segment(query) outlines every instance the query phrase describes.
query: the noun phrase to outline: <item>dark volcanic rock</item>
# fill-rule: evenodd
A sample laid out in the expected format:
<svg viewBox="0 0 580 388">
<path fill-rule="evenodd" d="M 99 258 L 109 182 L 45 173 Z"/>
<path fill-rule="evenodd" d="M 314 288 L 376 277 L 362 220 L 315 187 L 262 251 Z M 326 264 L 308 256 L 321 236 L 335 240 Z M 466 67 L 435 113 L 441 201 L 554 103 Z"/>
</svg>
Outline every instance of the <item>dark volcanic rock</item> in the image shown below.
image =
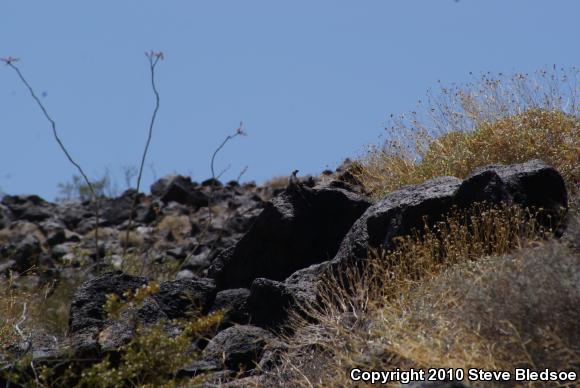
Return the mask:
<svg viewBox="0 0 580 388">
<path fill-rule="evenodd" d="M 114 320 L 108 317 L 104 307 L 107 295 L 112 294 L 122 296 L 124 292 L 134 290 L 148 283 L 146 278 L 133 276 L 117 272 L 112 272 L 86 282 L 75 292 L 71 305 L 69 325 L 71 336 L 69 343 L 75 354 L 105 350 L 111 350 L 129 341 L 135 334 L 136 325 L 150 325 L 164 320 L 191 317 L 200 313 L 206 313 L 215 297 L 215 285 L 211 279 L 184 279 L 162 283 L 158 291 L 146 299 L 135 308 L 123 310 L 120 319 Z"/>
<path fill-rule="evenodd" d="M 250 229 L 234 248 L 225 251 L 215 260 L 210 269 L 210 276 L 215 278 L 219 289 L 249 287 L 256 278 L 261 277 L 281 281 L 297 270 L 332 258 L 344 236 L 354 222 L 370 205 L 369 201 L 360 195 L 340 189 L 312 189 L 302 185 L 296 185 L 293 190 L 287 190 L 267 204 Z"/>
<path fill-rule="evenodd" d="M 31 269 L 38 264 L 39 257 L 42 251 L 40 243 L 36 237 L 32 235 L 29 235 L 16 244 L 13 254 L 10 256 L 14 263 L 12 267 L 15 271 L 22 273 Z"/>
<path fill-rule="evenodd" d="M 250 323 L 257 326 L 265 328 L 273 328 L 277 326 L 285 320 L 287 316 L 286 309 L 291 306 L 294 299 L 290 292 L 284 283 L 272 280 L 261 278 L 256 278 L 252 284 L 249 297 L 247 303 L 247 309 L 250 315 Z"/>
<path fill-rule="evenodd" d="M 94 208 L 91 203 L 84 207 L 83 204 L 74 202 L 58 204 L 57 212 L 59 219 L 63 221 L 69 230 L 75 230 L 80 222 L 85 219 L 88 219 L 94 216 Z"/>
<path fill-rule="evenodd" d="M 8 195 L 3 197 L 1 202 L 6 206 L 17 219 L 35 222 L 44 220 L 48 218 L 53 214 L 50 208 L 50 204 L 40 197 L 35 195 L 23 196 L 10 196 Z"/>
<path fill-rule="evenodd" d="M 111 324 L 104 307 L 108 293 L 121 296 L 126 291 L 133 290 L 147 283 L 146 278 L 133 276 L 114 271 L 88 281 L 81 285 L 75 292 L 71 303 L 69 321 L 69 327 L 70 335 L 66 342 L 66 346 L 77 356 L 94 356 L 100 352 L 102 343 L 109 346 L 118 346 L 130 339 L 133 328 L 126 324 L 121 327 L 113 327 L 114 331 L 106 326 Z"/>
<path fill-rule="evenodd" d="M 382 246 L 390 248 L 394 237 L 408 234 L 413 230 L 421 230 L 425 221 L 431 225 L 441 219 L 452 207 L 467 208 L 475 202 L 517 204 L 523 207 L 536 207 L 545 209 L 540 221 L 546 224 L 549 218 L 553 226 L 558 225 L 567 207 L 567 196 L 564 181 L 557 171 L 537 159 L 526 163 L 507 166 L 489 166 L 478 169 L 463 182 L 453 177 L 441 177 L 430 180 L 419 185 L 407 186 L 389 194 L 368 209 L 365 213 L 353 226 L 343 241 L 334 261 L 343 263 L 353 260 L 360 260 L 366 258 L 368 248 Z"/>
<path fill-rule="evenodd" d="M 172 201 L 197 207 L 207 206 L 209 198 L 201 189 L 194 186 L 189 177 L 179 176 L 169 176 L 161 179 L 154 183 L 151 187 L 151 193 L 165 203 Z"/>
<path fill-rule="evenodd" d="M 244 288 L 230 289 L 218 292 L 216 296 L 213 304 L 209 312 L 212 313 L 221 310 L 226 312 L 220 323 L 219 329 L 224 329 L 233 325 L 234 324 L 246 324 L 249 320 L 249 316 L 246 305 L 250 294 L 250 290 Z"/>
<path fill-rule="evenodd" d="M 567 205 L 566 191 L 563 180 L 557 171 L 540 161 L 531 161 L 523 164 L 508 166 L 495 166 L 479 169 L 464 181 L 451 177 L 439 177 L 417 185 L 403 187 L 399 190 L 388 194 L 368 209 L 354 224 L 343 240 L 335 257 L 331 260 L 296 271 L 282 283 L 260 279 L 252 286 L 248 307 L 252 322 L 258 325 L 267 327 L 284 321 L 286 314 L 285 310 L 290 306 L 317 302 L 318 285 L 322 276 L 330 272 L 337 274 L 341 273 L 345 266 L 357 261 L 366 259 L 369 247 L 391 247 L 393 238 L 410 233 L 414 230 L 421 230 L 425 222 L 435 223 L 453 208 L 467 208 L 475 202 L 518 204 L 524 207 L 542 207 L 546 211 L 539 221 L 550 222 L 554 225 L 559 225 Z M 245 265 L 251 266 L 250 258 Z M 258 261 L 257 266 L 263 265 Z"/>
<path fill-rule="evenodd" d="M 260 361 L 265 350 L 266 346 L 279 346 L 280 343 L 273 334 L 261 328 L 249 325 L 244 326 L 233 326 L 217 334 L 208 344 L 202 354 L 202 359 L 210 364 L 215 363 L 227 369 L 235 371 L 244 370 L 246 371 L 254 369 Z"/>
<path fill-rule="evenodd" d="M 564 180 L 557 170 L 540 160 L 532 160 L 525 163 L 509 165 L 494 165 L 478 168 L 472 173 L 471 177 L 478 176 L 490 171 L 496 173 L 504 183 L 510 198 L 509 202 L 518 204 L 524 207 L 531 207 L 544 209 L 539 219 L 545 226 L 553 227 L 557 237 L 561 236 L 565 228 L 562 218 L 563 214 L 568 208 L 568 196 Z"/>
<path fill-rule="evenodd" d="M 256 279 L 252 285 L 247 303 L 246 308 L 250 317 L 250 323 L 262 327 L 277 330 L 281 327 L 288 317 L 288 309 L 292 308 L 300 311 L 302 307 L 316 304 L 320 302 L 319 293 L 319 284 L 323 276 L 334 268 L 338 268 L 338 265 L 334 265 L 329 260 L 297 271 L 287 278 L 285 282 L 281 282 L 260 278 Z"/>
<path fill-rule="evenodd" d="M 69 322 L 69 328 L 72 333 L 91 328 L 100 329 L 104 324 L 106 317 L 104 306 L 108 294 L 116 294 L 120 296 L 126 291 L 133 290 L 147 283 L 147 278 L 133 276 L 118 272 L 114 272 L 105 274 L 97 278 L 88 281 L 83 284 L 76 290 L 71 303 Z"/>
<path fill-rule="evenodd" d="M 135 197 L 137 194 L 133 188 L 125 191 L 120 197 L 108 199 L 101 201 L 101 216 L 104 222 L 104 226 L 113 225 L 118 225 L 129 219 L 131 215 L 131 211 Z M 136 211 L 133 215 L 135 216 Z"/>
<path fill-rule="evenodd" d="M 141 203 L 137 206 L 135 219 L 137 222 L 144 223 L 148 224 L 154 221 L 157 217 L 159 213 L 161 208 L 161 204 L 157 201 L 153 201 L 150 203 Z"/>
<path fill-rule="evenodd" d="M 451 209 L 455 193 L 461 185 L 461 180 L 453 177 L 439 177 L 419 185 L 407 186 L 386 196 L 368 209 L 364 214 L 353 226 L 344 239 L 334 261 L 342 261 L 348 258 L 361 259 L 366 258 L 369 247 L 376 247 L 390 243 L 393 237 L 408 234 L 414 229 L 420 228 L 423 224 L 423 217 L 427 217 L 431 223 L 437 220 Z"/>
<path fill-rule="evenodd" d="M 197 279 L 183 279 L 162 283 L 159 290 L 152 297 L 158 304 L 160 308 L 170 319 L 186 317 L 198 312 L 207 313 L 212 304 L 216 293 L 215 284 L 212 279 L 202 278 Z"/>
</svg>

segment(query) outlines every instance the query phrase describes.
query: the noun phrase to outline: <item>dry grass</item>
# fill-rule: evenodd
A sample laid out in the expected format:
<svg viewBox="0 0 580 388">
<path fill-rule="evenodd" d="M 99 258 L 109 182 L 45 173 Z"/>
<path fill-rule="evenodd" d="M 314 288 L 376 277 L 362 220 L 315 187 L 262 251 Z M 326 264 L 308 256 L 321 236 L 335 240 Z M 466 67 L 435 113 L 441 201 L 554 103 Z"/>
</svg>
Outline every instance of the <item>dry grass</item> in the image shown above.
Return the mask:
<svg viewBox="0 0 580 388">
<path fill-rule="evenodd" d="M 289 180 L 289 176 L 276 176 L 272 178 L 271 178 L 265 182 L 264 181 L 264 186 L 268 187 L 272 189 L 283 189 L 287 187 L 288 185 Z"/>
<path fill-rule="evenodd" d="M 191 230 L 192 228 L 190 218 L 186 215 L 167 215 L 160 221 L 156 227 L 157 233 L 162 236 L 166 235 L 169 233 L 178 241 L 180 241 L 187 236 L 191 234 Z"/>
<path fill-rule="evenodd" d="M 580 304 L 579 259 L 562 244 L 539 238 L 543 234 L 523 210 L 505 208 L 480 211 L 469 228 L 464 218 L 454 215 L 436 227 L 427 231 L 424 238 L 410 237 L 402 238 L 397 249 L 392 252 L 371 255 L 368 266 L 360 271 L 351 270 L 346 277 L 328 279 L 322 290 L 323 304 L 308 308 L 315 325 L 296 315 L 292 324 L 297 333 L 290 341 L 292 346 L 280 367 L 266 376 L 269 382 L 295 386 L 353 386 L 348 373 L 353 368 L 384 370 L 437 367 L 502 369 L 509 370 L 518 367 L 565 369 L 580 369 L 580 351 L 577 324 L 580 313 L 571 307 Z M 504 254 L 514 248 L 521 248 L 510 256 Z M 580 230 L 574 230 L 576 238 L 580 238 Z"/>
<path fill-rule="evenodd" d="M 482 79 L 470 84 L 448 88 L 442 87 L 439 95 L 428 94 L 427 106 L 420 106 L 418 112 L 392 119 L 392 125 L 387 128 L 387 140 L 379 147 L 371 147 L 368 153 L 353 171 L 369 192 L 378 197 L 407 184 L 416 184 L 437 176 L 449 175 L 464 178 L 476 167 L 493 163 L 509 164 L 540 158 L 560 171 L 566 182 L 569 190 L 576 192 L 580 179 L 580 106 L 576 104 L 580 94 L 579 69 L 571 69 L 568 73 L 560 77 L 557 72 L 540 72 L 534 77 L 518 74 L 511 77 L 483 75 Z"/>
<path fill-rule="evenodd" d="M 422 158 L 416 162 L 412 157 L 401 152 L 394 153 L 387 149 L 376 150 L 368 154 L 356 173 L 368 190 L 378 196 L 394 190 L 404 185 L 420 183 L 434 177 L 448 175 L 464 178 L 477 167 L 493 163 L 512 164 L 539 158 L 558 169 L 564 178 L 569 189 L 574 189 L 580 182 L 580 119 L 566 115 L 562 112 L 538 110 L 531 110 L 521 114 L 482 124 L 476 130 L 469 132 L 454 131 L 437 138 L 429 139 L 426 149 L 421 151 Z M 418 140 L 419 144 L 425 144 L 424 140 Z"/>
<path fill-rule="evenodd" d="M 45 284 L 27 284 L 28 277 L 34 278 L 34 267 L 20 276 L 10 273 L 8 277 L 0 277 L 0 327 L 0 355 L 14 352 L 20 345 L 25 344 L 30 340 L 35 341 L 34 336 L 43 333 L 49 333 L 58 337 L 62 336 L 67 325 L 68 307 L 62 305 L 62 300 L 56 301 L 60 296 L 63 287 L 59 287 L 55 290 L 55 284 L 51 283 Z M 63 306 L 67 310 L 63 312 Z"/>
</svg>

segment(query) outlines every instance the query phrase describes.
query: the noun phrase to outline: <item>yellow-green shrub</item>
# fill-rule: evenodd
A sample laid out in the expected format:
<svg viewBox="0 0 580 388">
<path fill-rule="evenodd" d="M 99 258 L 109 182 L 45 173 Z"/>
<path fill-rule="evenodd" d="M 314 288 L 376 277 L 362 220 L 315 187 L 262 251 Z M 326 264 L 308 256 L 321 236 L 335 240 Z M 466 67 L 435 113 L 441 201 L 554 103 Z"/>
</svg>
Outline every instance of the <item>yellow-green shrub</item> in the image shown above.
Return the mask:
<svg viewBox="0 0 580 388">
<path fill-rule="evenodd" d="M 377 197 L 407 184 L 415 184 L 439 176 L 449 175 L 464 178 L 477 167 L 488 164 L 498 163 L 507 164 L 518 163 L 537 158 L 541 159 L 555 168 L 562 174 L 570 191 L 575 191 L 580 179 L 580 119 L 557 111 L 549 111 L 534 109 L 516 115 L 482 123 L 474 131 L 453 131 L 436 138 L 431 138 L 424 134 L 415 139 L 420 159 L 400 146 L 395 153 L 390 147 L 373 149 L 360 163 L 354 172 L 370 192 Z"/>
</svg>

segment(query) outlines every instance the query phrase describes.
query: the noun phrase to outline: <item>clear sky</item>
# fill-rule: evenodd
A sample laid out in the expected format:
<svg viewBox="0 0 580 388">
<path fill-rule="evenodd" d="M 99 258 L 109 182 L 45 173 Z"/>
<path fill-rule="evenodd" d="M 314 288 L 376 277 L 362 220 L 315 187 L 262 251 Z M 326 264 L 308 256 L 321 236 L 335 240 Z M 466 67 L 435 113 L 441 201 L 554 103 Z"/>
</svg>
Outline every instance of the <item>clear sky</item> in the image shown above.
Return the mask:
<svg viewBox="0 0 580 388">
<path fill-rule="evenodd" d="M 163 50 L 166 59 L 157 68 L 157 82 L 162 101 L 148 161 L 143 187 L 147 192 L 155 171 L 158 177 L 172 172 L 187 174 L 200 181 L 210 176 L 209 162 L 212 151 L 243 119 L 248 136 L 234 139 L 217 158 L 217 170 L 232 164 L 223 180 L 233 179 L 244 166 L 249 166 L 244 179 L 261 181 L 299 169 L 301 174 L 314 173 L 337 166 L 343 158 L 360 155 L 366 144 L 376 142 L 389 115 L 411 111 L 427 89 L 440 80 L 445 83 L 467 81 L 469 72 L 528 72 L 553 63 L 565 67 L 580 65 L 580 0 L 423 0 L 374 1 L 310 0 L 277 1 L 267 0 L 148 1 L 144 0 L 58 1 L 0 0 L 0 57 L 20 57 L 19 65 L 55 119 L 63 140 L 73 155 L 92 177 L 98 177 L 107 167 L 124 187 L 121 166 L 138 165 L 154 100 L 150 88 L 145 50 Z M 51 200 L 58 194 L 57 183 L 67 181 L 76 172 L 58 149 L 46 121 L 10 68 L 0 65 L 0 188 L 9 194 L 34 193 Z"/>
</svg>

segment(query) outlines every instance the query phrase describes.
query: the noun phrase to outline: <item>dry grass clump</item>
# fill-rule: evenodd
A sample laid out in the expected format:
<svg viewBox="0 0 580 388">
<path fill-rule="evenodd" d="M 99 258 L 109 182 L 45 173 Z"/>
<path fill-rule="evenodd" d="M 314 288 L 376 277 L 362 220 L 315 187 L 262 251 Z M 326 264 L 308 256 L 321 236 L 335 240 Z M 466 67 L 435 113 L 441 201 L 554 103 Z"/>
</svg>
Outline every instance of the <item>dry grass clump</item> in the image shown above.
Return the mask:
<svg viewBox="0 0 580 388">
<path fill-rule="evenodd" d="M 48 387 L 114 387 L 137 386 L 162 386 L 173 387 L 182 384 L 196 386 L 204 380 L 205 376 L 198 376 L 188 381 L 183 379 L 179 382 L 177 375 L 179 369 L 200 358 L 200 352 L 194 345 L 195 341 L 213 337 L 219 324 L 223 318 L 224 311 L 217 311 L 205 316 L 196 316 L 186 319 L 161 321 L 155 324 L 139 324 L 136 328 L 136 333 L 132 340 L 118 349 L 118 351 L 107 355 L 100 361 L 75 358 L 38 363 L 32 368 L 30 351 L 10 361 L 16 361 L 13 367 L 0 371 L 0 378 L 4 377 L 23 386 Z M 123 294 L 122 300 L 114 294 L 108 295 L 104 308 L 112 320 L 132 319 L 147 298 L 159 290 L 159 284 L 153 281 L 133 291 L 129 291 Z M 9 325 L 13 327 L 20 322 L 8 322 L 1 325 L 0 330 Z M 17 336 L 11 340 L 10 347 L 23 340 Z M 102 331 L 101 337 L 109 334 Z M 4 366 L 0 358 L 0 369 Z"/>
<path fill-rule="evenodd" d="M 167 215 L 160 221 L 156 227 L 156 230 L 159 235 L 164 236 L 171 234 L 176 240 L 180 241 L 190 234 L 192 229 L 190 218 L 186 215 Z"/>
<path fill-rule="evenodd" d="M 37 340 L 36 335 L 49 332 L 53 338 L 61 337 L 64 333 L 68 312 L 67 310 L 63 321 L 62 303 L 56 300 L 62 292 L 62 287 L 55 287 L 54 283 L 38 284 L 34 281 L 26 282 L 29 276 L 34 279 L 34 267 L 19 276 L 11 272 L 5 277 L 0 275 L 0 327 L 0 367 L 2 363 L 2 355 L 18 357 L 21 353 L 26 352 L 28 347 Z"/>
<path fill-rule="evenodd" d="M 13 288 L 11 278 L 7 279 L 0 277 L 0 295 L 4 295 L 0 300 L 0 349 L 5 350 L 9 347 L 15 345 L 21 339 L 14 327 L 15 324 L 19 322 L 25 301 L 26 301 L 27 295 L 19 295 Z"/>
<path fill-rule="evenodd" d="M 287 187 L 289 182 L 289 176 L 284 176 L 280 175 L 282 176 L 276 176 L 264 182 L 264 186 L 273 189 L 283 189 Z"/>
<path fill-rule="evenodd" d="M 392 126 L 387 129 L 387 141 L 379 147 L 372 147 L 354 173 L 370 192 L 377 197 L 407 184 L 416 184 L 437 176 L 450 175 L 464 179 L 475 167 L 495 163 L 511 164 L 539 158 L 558 169 L 564 177 L 569 190 L 575 191 L 580 180 L 580 106 L 576 104 L 580 94 L 579 81 L 579 70 L 574 68 L 566 75 L 557 77 L 557 72 L 539 72 L 535 78 L 518 74 L 511 77 L 484 75 L 480 81 L 461 86 L 442 87 L 439 96 L 428 95 L 428 105 L 419 107 L 422 112 L 416 112 L 393 119 Z"/>
<path fill-rule="evenodd" d="M 579 269 L 580 257 L 572 253 L 564 244 L 544 240 L 542 231 L 526 211 L 513 208 L 480 208 L 468 218 L 455 214 L 433 228 L 427 229 L 424 237 L 414 236 L 400 238 L 396 250 L 372 254 L 366 267 L 361 270 L 350 269 L 347 276 L 329 278 L 322 288 L 323 304 L 307 307 L 315 323 L 295 314 L 292 325 L 296 331 L 291 348 L 280 367 L 266 376 L 269 382 L 284 382 L 293 386 L 353 386 L 348 374 L 352 368 L 383 370 L 444 367 L 449 368 L 486 368 L 492 370 L 512 370 L 516 367 L 568 369 L 580 368 L 580 352 L 577 325 L 580 314 L 574 307 L 580 304 Z M 512 255 L 505 254 L 514 248 L 522 248 Z M 580 228 L 573 233 L 580 238 Z"/>
</svg>

